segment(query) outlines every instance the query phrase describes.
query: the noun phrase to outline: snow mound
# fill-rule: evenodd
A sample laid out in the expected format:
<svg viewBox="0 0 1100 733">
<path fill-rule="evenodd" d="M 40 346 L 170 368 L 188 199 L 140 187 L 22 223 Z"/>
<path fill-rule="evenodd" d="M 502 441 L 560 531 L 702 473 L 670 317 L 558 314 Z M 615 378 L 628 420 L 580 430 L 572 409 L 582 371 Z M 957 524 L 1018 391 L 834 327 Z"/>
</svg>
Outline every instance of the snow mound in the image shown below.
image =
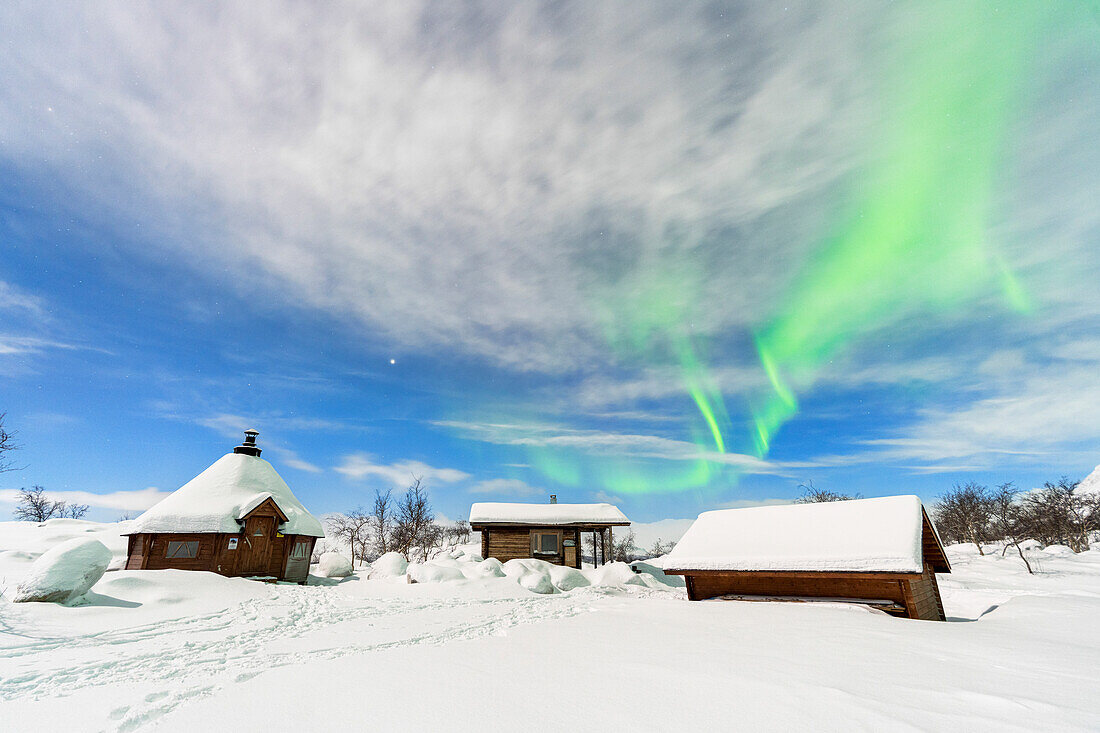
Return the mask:
<svg viewBox="0 0 1100 733">
<path fill-rule="evenodd" d="M 1042 547 L 1042 543 L 1033 539 L 1027 539 L 1021 541 L 1018 543 L 1020 548 L 1025 551 L 1034 550 L 1040 550 Z"/>
<path fill-rule="evenodd" d="M 340 578 L 349 576 L 354 571 L 350 560 L 341 554 L 334 552 L 326 552 L 321 555 L 315 572 L 322 577 L 331 578 Z"/>
<path fill-rule="evenodd" d="M 503 570 L 506 576 L 516 581 L 521 586 L 538 594 L 550 594 L 556 592 L 550 573 L 551 564 L 541 560 L 533 559 L 513 559 L 503 563 Z"/>
<path fill-rule="evenodd" d="M 443 563 L 432 561 L 424 564 L 413 564 L 408 566 L 408 574 L 411 580 L 418 583 L 439 583 L 457 580 L 464 580 L 466 577 L 461 569 L 455 564 Z"/>
<path fill-rule="evenodd" d="M 603 586 L 645 585 L 638 574 L 634 573 L 630 565 L 623 562 L 614 562 L 587 572 L 592 585 Z"/>
<path fill-rule="evenodd" d="M 1064 556 L 1071 556 L 1075 555 L 1072 549 L 1065 545 L 1057 544 L 1053 545 L 1050 545 L 1043 549 L 1042 552 L 1049 555 Z"/>
<path fill-rule="evenodd" d="M 568 591 L 577 588 L 591 585 L 589 579 L 580 571 L 574 568 L 556 565 L 551 565 L 549 572 L 553 585 L 562 591 Z"/>
<path fill-rule="evenodd" d="M 381 556 L 371 564 L 371 570 L 370 577 L 395 577 L 405 575 L 408 569 L 409 565 L 408 561 L 399 553 L 395 552 L 388 552 Z"/>
<path fill-rule="evenodd" d="M 30 602 L 67 603 L 84 595 L 103 575 L 112 559 L 112 552 L 102 543 L 92 538 L 74 538 L 58 545 L 47 551 L 34 561 L 17 588 L 13 599 L 15 603 Z"/>
<path fill-rule="evenodd" d="M 494 558 L 490 558 L 479 561 L 472 561 L 466 564 L 461 568 L 467 578 L 475 579 L 488 578 L 497 578 L 506 576 L 501 562 Z"/>
<path fill-rule="evenodd" d="M 666 575 L 661 569 L 654 565 L 643 561 L 636 561 L 630 565 L 638 570 L 643 580 L 646 581 L 646 576 L 650 576 L 658 584 L 670 587 L 679 588 L 685 587 L 686 583 L 682 576 L 674 575 Z M 645 584 L 649 585 L 648 580 Z"/>
</svg>

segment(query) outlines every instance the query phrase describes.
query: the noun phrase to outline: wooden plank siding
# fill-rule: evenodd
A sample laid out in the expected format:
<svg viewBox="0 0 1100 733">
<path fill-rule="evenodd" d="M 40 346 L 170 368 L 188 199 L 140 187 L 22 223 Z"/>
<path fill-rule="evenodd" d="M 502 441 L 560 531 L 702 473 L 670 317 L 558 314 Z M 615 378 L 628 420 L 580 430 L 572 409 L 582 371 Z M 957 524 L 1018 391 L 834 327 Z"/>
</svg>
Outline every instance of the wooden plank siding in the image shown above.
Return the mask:
<svg viewBox="0 0 1100 733">
<path fill-rule="evenodd" d="M 581 568 L 581 529 L 575 527 L 522 525 L 518 526 L 488 526 L 476 525 L 473 529 L 481 532 L 482 544 L 482 557 L 492 557 L 503 563 L 513 559 L 535 558 L 554 564 L 565 565 L 565 540 L 575 541 L 575 568 Z M 531 537 L 533 532 L 554 533 L 559 534 L 558 553 L 553 555 L 531 553 Z"/>
<path fill-rule="evenodd" d="M 243 534 L 209 533 L 159 533 L 131 535 L 128 540 L 128 556 L 126 569 L 172 569 L 210 571 L 226 576 L 269 576 L 303 583 L 308 577 L 309 560 L 316 542 L 316 538 L 302 535 L 289 535 L 271 538 L 267 543 L 269 552 L 259 570 L 239 567 L 240 550 L 244 542 Z M 195 558 L 166 558 L 168 543 L 176 541 L 196 541 L 200 544 Z M 309 546 L 304 562 L 296 561 L 288 567 L 291 551 L 298 541 L 308 542 Z M 230 539 L 238 539 L 237 549 L 229 549 Z"/>
<path fill-rule="evenodd" d="M 721 571 L 667 571 L 671 573 L 685 575 L 689 600 L 703 600 L 727 595 L 778 596 L 817 598 L 883 599 L 892 601 L 905 608 L 905 616 L 916 619 L 933 620 L 946 620 L 932 567 L 927 564 L 923 574 L 901 573 L 845 573 Z"/>
</svg>

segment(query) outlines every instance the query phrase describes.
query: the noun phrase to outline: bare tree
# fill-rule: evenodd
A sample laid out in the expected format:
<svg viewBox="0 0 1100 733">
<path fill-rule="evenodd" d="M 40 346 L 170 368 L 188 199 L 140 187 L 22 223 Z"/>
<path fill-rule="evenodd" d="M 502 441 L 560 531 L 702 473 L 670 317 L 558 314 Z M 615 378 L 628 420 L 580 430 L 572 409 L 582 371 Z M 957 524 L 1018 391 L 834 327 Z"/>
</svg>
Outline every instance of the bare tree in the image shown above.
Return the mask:
<svg viewBox="0 0 1100 733">
<path fill-rule="evenodd" d="M 980 555 L 985 555 L 981 544 L 991 538 L 990 527 L 992 508 L 992 498 L 987 487 L 973 482 L 969 482 L 963 485 L 956 484 L 947 492 L 942 495 L 934 510 L 934 515 L 937 528 L 942 536 L 949 542 L 971 541 L 978 549 Z"/>
<path fill-rule="evenodd" d="M 1065 544 L 1075 552 L 1082 552 L 1089 549 L 1089 533 L 1100 528 L 1100 500 L 1094 496 L 1080 494 L 1077 490 L 1079 482 L 1072 482 L 1063 476 L 1057 483 L 1046 482 L 1042 488 L 1027 493 L 1022 500 L 1022 517 L 1033 537 L 1046 544 Z"/>
<path fill-rule="evenodd" d="M 414 477 L 412 483 L 403 496 L 397 503 L 397 512 L 393 535 L 393 549 L 402 553 L 407 560 L 411 561 L 415 558 L 422 561 L 427 559 L 431 550 L 439 540 L 435 524 L 433 511 L 420 477 Z"/>
<path fill-rule="evenodd" d="M 1002 539 L 1005 544 L 1001 554 L 1004 556 L 1009 546 L 1015 546 L 1029 573 L 1033 575 L 1033 570 L 1031 565 L 1020 546 L 1020 541 L 1024 538 L 1025 526 L 1022 509 L 1016 499 L 1018 492 L 1012 482 L 1007 482 L 999 486 L 990 496 L 991 520 L 991 531 Z"/>
<path fill-rule="evenodd" d="M 42 522 L 55 517 L 60 517 L 65 508 L 65 502 L 53 501 L 46 495 L 43 486 L 35 485 L 32 489 L 20 488 L 14 516 L 18 520 L 23 521 Z"/>
<path fill-rule="evenodd" d="M 655 540 L 653 545 L 646 553 L 648 557 L 660 557 L 669 553 L 674 549 L 676 542 L 671 541 L 663 543 L 660 538 Z"/>
<path fill-rule="evenodd" d="M 86 515 L 90 507 L 86 504 L 69 504 L 61 501 L 61 507 L 59 517 L 75 519 L 81 519 Z"/>
<path fill-rule="evenodd" d="M 447 537 L 452 540 L 454 544 L 463 544 L 468 543 L 471 531 L 468 521 L 460 519 L 455 522 L 453 526 L 449 527 L 446 532 Z"/>
<path fill-rule="evenodd" d="M 332 537 L 347 543 L 353 567 L 357 558 L 362 561 L 366 556 L 368 543 L 371 537 L 371 517 L 361 506 L 345 514 L 334 514 L 326 517 L 327 530 Z"/>
<path fill-rule="evenodd" d="M 815 487 L 813 481 L 811 480 L 805 484 L 801 484 L 799 487 L 803 492 L 801 496 L 795 499 L 793 503 L 797 504 L 820 503 L 843 501 L 862 498 L 862 494 L 847 495 Z"/>
<path fill-rule="evenodd" d="M 9 454 L 13 451 L 17 450 L 20 446 L 15 443 L 16 433 L 5 428 L 4 421 L 6 417 L 6 413 L 0 413 L 0 473 L 17 470 L 14 466 Z"/>
<path fill-rule="evenodd" d="M 631 562 L 636 559 L 638 552 L 635 535 L 632 529 L 618 539 L 612 537 L 611 561 Z"/>
<path fill-rule="evenodd" d="M 391 490 L 387 490 L 384 494 L 376 489 L 371 515 L 372 522 L 371 537 L 372 551 L 376 558 L 392 550 L 394 524 L 394 511 L 391 496 Z"/>
</svg>

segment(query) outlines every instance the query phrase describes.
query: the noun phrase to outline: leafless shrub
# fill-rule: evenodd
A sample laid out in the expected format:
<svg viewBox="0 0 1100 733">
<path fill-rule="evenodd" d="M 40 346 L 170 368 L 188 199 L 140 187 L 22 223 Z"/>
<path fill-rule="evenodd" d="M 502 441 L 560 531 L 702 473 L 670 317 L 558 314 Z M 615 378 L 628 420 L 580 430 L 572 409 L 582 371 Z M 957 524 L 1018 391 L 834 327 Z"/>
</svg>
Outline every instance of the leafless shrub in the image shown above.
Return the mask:
<svg viewBox="0 0 1100 733">
<path fill-rule="evenodd" d="M 365 559 L 367 552 L 367 547 L 371 537 L 371 517 L 361 506 L 344 514 L 334 514 L 326 517 L 326 528 L 330 536 L 347 544 L 353 566 L 357 559 L 361 561 Z"/>
<path fill-rule="evenodd" d="M 639 551 L 636 545 L 636 538 L 633 530 L 629 530 L 626 534 L 616 540 L 613 534 L 612 539 L 611 557 L 612 561 L 631 562 L 639 558 Z"/>
<path fill-rule="evenodd" d="M 933 511 L 935 523 L 942 538 L 949 543 L 971 542 L 978 548 L 979 554 L 984 555 L 982 543 L 992 539 L 991 526 L 991 518 L 993 506 L 992 497 L 987 487 L 974 482 L 963 484 L 956 484 L 941 496 Z"/>
<path fill-rule="evenodd" d="M 1065 544 L 1076 553 L 1089 550 L 1089 533 L 1100 528 L 1100 501 L 1096 496 L 1080 494 L 1077 490 L 1079 482 L 1072 482 L 1063 476 L 1057 483 L 1046 482 L 1042 488 L 1029 492 L 1022 497 L 1021 520 L 1031 537 L 1045 544 Z"/>
<path fill-rule="evenodd" d="M 803 492 L 801 496 L 795 499 L 793 503 L 798 504 L 821 503 L 843 501 L 862 498 L 862 494 L 847 495 L 815 487 L 812 480 L 799 486 Z"/>
<path fill-rule="evenodd" d="M 1026 539 L 1026 523 L 1023 515 L 1022 508 L 1016 500 L 1018 493 L 1012 481 L 1000 485 L 989 497 L 991 514 L 990 519 L 991 530 L 995 535 L 1001 537 L 1004 544 L 1002 556 L 1006 553 L 1009 546 L 1014 546 L 1030 575 L 1034 572 L 1031 564 L 1019 544 L 1022 539 Z"/>
<path fill-rule="evenodd" d="M 674 541 L 662 542 L 660 538 L 657 538 L 654 543 L 646 552 L 647 557 L 660 557 L 667 554 L 673 550 L 676 544 Z"/>
<path fill-rule="evenodd" d="M 393 542 L 391 549 L 401 552 L 408 561 L 425 561 L 430 555 L 431 551 L 441 543 L 441 533 L 435 521 L 431 505 L 420 477 L 414 477 L 411 485 L 397 503 L 397 510 L 392 538 Z"/>
</svg>

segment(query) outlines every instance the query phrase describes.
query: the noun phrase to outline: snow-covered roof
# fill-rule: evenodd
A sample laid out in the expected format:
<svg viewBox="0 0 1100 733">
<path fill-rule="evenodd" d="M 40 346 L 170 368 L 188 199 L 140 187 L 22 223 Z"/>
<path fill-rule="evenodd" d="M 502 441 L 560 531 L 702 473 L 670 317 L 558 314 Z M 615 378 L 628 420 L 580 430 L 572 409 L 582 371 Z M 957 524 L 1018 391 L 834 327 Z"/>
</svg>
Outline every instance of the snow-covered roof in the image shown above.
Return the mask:
<svg viewBox="0 0 1100 733">
<path fill-rule="evenodd" d="M 580 504 L 543 504 L 481 502 L 472 504 L 469 523 L 502 523 L 544 525 L 598 524 L 629 524 L 629 520 L 616 506 L 606 503 Z"/>
<path fill-rule="evenodd" d="M 924 521 L 921 500 L 916 496 L 906 495 L 835 502 L 783 505 L 712 511 L 701 514 L 661 564 L 667 570 L 808 571 L 922 572 L 922 537 Z"/>
<path fill-rule="evenodd" d="M 323 537 L 324 532 L 319 521 L 308 512 L 268 461 L 252 455 L 231 453 L 222 457 L 200 474 L 135 519 L 128 533 L 132 534 L 157 532 L 188 533 L 206 532 L 235 533 L 241 529 L 238 521 L 270 497 L 288 519 L 280 528 L 283 533 Z"/>
<path fill-rule="evenodd" d="M 1097 466 L 1085 479 L 1081 481 L 1075 492 L 1082 495 L 1087 495 L 1100 494 L 1100 466 Z"/>
</svg>

